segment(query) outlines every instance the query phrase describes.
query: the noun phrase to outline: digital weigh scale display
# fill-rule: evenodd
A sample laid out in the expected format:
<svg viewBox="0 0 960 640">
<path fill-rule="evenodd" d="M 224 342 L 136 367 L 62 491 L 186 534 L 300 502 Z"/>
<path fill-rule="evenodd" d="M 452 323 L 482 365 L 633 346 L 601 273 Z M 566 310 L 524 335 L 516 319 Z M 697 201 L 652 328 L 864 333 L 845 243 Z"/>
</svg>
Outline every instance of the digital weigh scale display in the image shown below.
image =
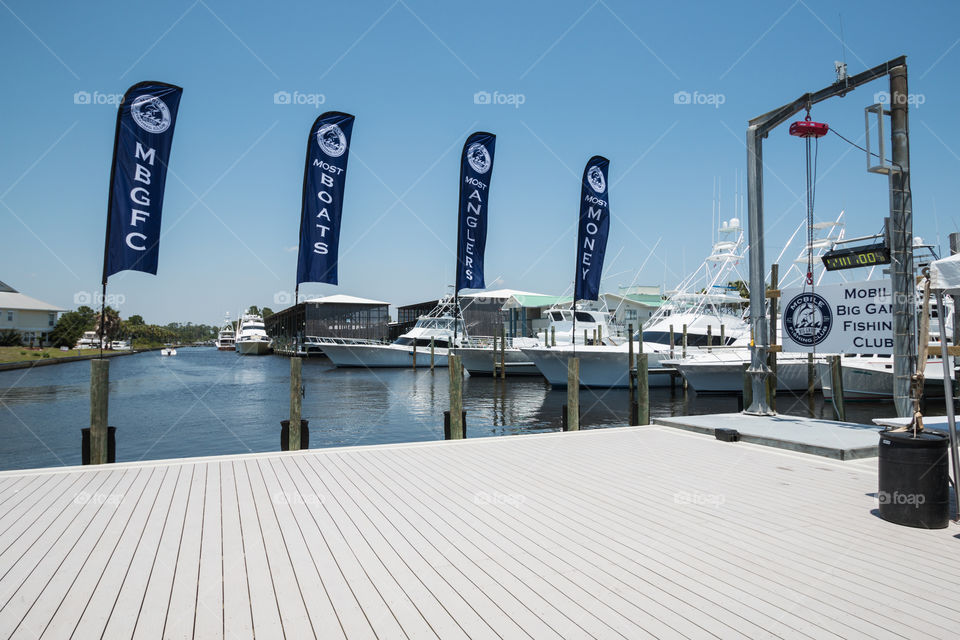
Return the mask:
<svg viewBox="0 0 960 640">
<path fill-rule="evenodd" d="M 890 250 L 882 243 L 857 247 L 832 250 L 824 253 L 821 258 L 825 268 L 830 271 L 887 264 L 891 263 Z"/>
</svg>

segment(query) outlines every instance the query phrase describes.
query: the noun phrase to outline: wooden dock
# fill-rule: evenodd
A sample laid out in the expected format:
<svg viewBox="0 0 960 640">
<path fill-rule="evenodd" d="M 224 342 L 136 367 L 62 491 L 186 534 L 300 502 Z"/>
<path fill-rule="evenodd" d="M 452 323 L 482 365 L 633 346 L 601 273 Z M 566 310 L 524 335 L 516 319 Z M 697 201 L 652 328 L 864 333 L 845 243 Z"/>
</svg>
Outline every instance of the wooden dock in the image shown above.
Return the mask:
<svg viewBox="0 0 960 640">
<path fill-rule="evenodd" d="M 876 517 L 876 459 L 838 461 L 744 443 L 722 443 L 701 434 L 655 426 L 416 444 L 376 446 L 0 473 L 0 637 L 31 638 L 548 638 L 954 638 L 960 625 L 960 541 L 957 527 L 931 531 L 898 527 Z"/>
</svg>

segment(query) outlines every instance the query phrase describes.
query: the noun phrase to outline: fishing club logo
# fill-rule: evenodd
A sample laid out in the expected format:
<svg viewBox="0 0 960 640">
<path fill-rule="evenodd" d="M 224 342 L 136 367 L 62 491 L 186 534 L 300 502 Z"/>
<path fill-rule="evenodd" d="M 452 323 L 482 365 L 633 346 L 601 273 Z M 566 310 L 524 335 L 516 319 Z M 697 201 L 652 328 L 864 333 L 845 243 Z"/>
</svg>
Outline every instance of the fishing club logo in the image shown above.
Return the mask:
<svg viewBox="0 0 960 640">
<path fill-rule="evenodd" d="M 601 169 L 597 166 L 591 166 L 587 172 L 587 179 L 591 187 L 596 193 L 601 194 L 605 191 L 606 187 L 605 180 Z"/>
<path fill-rule="evenodd" d="M 833 315 L 829 305 L 825 298 L 815 293 L 802 293 L 790 299 L 783 311 L 783 328 L 787 335 L 797 344 L 806 347 L 813 347 L 823 342 L 829 334 L 832 327 Z"/>
<path fill-rule="evenodd" d="M 139 127 L 150 133 L 157 134 L 165 132 L 169 127 L 172 121 L 170 111 L 166 104 L 158 97 L 150 95 L 141 95 L 132 102 L 130 110 L 133 119 Z"/>
<path fill-rule="evenodd" d="M 490 168 L 491 164 L 491 160 L 489 152 L 483 144 L 474 142 L 468 147 L 466 155 L 469 164 L 477 173 L 482 174 L 486 173 Z"/>
<path fill-rule="evenodd" d="M 317 142 L 325 154 L 331 157 L 340 157 L 346 150 L 347 146 L 346 137 L 338 125 L 329 123 L 320 127 L 316 135 Z"/>
</svg>

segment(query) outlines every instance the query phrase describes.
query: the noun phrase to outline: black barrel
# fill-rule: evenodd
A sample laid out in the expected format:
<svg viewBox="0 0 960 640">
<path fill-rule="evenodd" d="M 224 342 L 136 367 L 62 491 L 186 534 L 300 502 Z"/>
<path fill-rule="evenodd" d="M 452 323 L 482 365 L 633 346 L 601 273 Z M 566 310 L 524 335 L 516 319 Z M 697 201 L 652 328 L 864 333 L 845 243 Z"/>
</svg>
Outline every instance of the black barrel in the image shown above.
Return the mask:
<svg viewBox="0 0 960 640">
<path fill-rule="evenodd" d="M 289 451 L 289 420 L 283 420 L 281 423 L 281 451 Z M 301 427 L 300 450 L 304 450 L 309 449 L 309 437 L 308 420 L 301 419 Z"/>
<path fill-rule="evenodd" d="M 948 457 L 949 439 L 946 434 L 935 432 L 923 432 L 914 437 L 912 431 L 902 432 L 881 432 L 879 447 L 879 484 L 878 491 L 879 515 L 887 521 L 906 526 L 930 529 L 947 528 L 949 521 L 950 494 L 948 477 Z"/>
</svg>

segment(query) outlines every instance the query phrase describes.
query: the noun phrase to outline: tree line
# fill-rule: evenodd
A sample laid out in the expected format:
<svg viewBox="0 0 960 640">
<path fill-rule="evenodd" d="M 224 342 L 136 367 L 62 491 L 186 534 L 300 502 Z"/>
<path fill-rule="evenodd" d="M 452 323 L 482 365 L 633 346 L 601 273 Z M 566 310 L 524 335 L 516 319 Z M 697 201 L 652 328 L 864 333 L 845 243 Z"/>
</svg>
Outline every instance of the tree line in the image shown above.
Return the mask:
<svg viewBox="0 0 960 640">
<path fill-rule="evenodd" d="M 137 346 L 153 346 L 167 343 L 184 344 L 206 341 L 216 338 L 220 328 L 211 325 L 173 322 L 166 325 L 147 324 L 141 315 L 131 315 L 125 320 L 121 319 L 118 311 L 110 307 L 106 307 L 104 316 L 103 333 L 108 341 L 123 340 L 130 340 Z M 99 312 L 88 306 L 81 306 L 76 310 L 61 314 L 49 338 L 54 347 L 74 347 L 85 332 L 90 331 L 101 332 Z"/>
</svg>

